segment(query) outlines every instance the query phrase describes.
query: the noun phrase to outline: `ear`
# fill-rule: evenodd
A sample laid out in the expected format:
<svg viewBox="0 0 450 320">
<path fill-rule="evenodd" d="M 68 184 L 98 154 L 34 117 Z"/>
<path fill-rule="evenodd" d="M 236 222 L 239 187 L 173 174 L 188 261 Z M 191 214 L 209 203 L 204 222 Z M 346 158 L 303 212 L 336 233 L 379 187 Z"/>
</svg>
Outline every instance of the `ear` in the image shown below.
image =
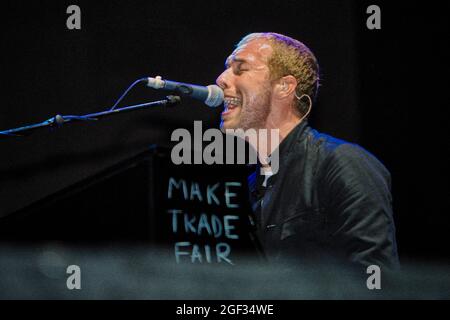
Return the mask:
<svg viewBox="0 0 450 320">
<path fill-rule="evenodd" d="M 290 75 L 288 75 L 279 79 L 277 84 L 276 85 L 276 94 L 279 99 L 284 99 L 288 98 L 295 93 L 295 90 L 297 86 L 297 82 L 294 76 Z"/>
</svg>

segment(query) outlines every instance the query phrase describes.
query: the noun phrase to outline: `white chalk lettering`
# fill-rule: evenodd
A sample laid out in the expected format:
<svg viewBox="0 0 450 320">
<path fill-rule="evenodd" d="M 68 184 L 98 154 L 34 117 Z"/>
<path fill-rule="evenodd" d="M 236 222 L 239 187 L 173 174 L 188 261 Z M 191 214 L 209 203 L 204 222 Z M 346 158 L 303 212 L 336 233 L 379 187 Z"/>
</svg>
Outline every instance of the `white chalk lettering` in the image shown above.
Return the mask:
<svg viewBox="0 0 450 320">
<path fill-rule="evenodd" d="M 194 244 L 192 249 L 191 260 L 192 264 L 193 262 L 194 264 L 197 259 L 201 264 L 202 262 L 202 256 L 200 252 L 199 246 L 195 244 Z"/>
<path fill-rule="evenodd" d="M 172 229 L 173 233 L 177 233 L 178 229 L 177 228 L 177 214 L 178 214 L 182 213 L 182 210 L 173 209 L 169 209 L 168 212 L 170 214 L 172 214 Z"/>
<path fill-rule="evenodd" d="M 182 187 L 184 198 L 186 201 L 188 198 L 188 192 L 187 185 L 185 180 L 181 179 L 180 179 L 178 183 L 174 178 L 170 177 L 169 179 L 168 192 L 168 199 L 172 199 L 173 197 L 173 188 L 174 186 L 177 190 L 178 189 L 181 187 Z"/>
<path fill-rule="evenodd" d="M 224 217 L 224 224 L 225 236 L 230 239 L 239 239 L 239 236 L 236 234 L 232 234 L 232 230 L 235 230 L 235 226 L 234 226 L 230 224 L 230 220 L 239 220 L 239 217 L 237 216 L 231 215 L 227 215 L 225 216 Z"/>
<path fill-rule="evenodd" d="M 179 263 L 181 262 L 181 257 L 184 256 L 189 259 L 188 261 L 192 263 L 203 263 L 204 261 L 208 263 L 213 263 L 212 255 L 212 251 L 210 245 L 204 245 L 192 244 L 189 242 L 176 242 L 175 245 L 175 252 L 176 262 Z M 235 265 L 229 257 L 231 252 L 231 248 L 229 244 L 221 242 L 215 245 L 215 251 L 214 251 L 217 263 L 221 263 L 224 262 L 233 265 Z M 202 259 L 205 257 L 205 260 Z"/>
<path fill-rule="evenodd" d="M 195 195 L 199 201 L 202 202 L 203 200 L 203 198 L 201 194 L 199 184 L 195 182 L 194 181 L 191 185 L 191 191 L 190 198 L 191 202 L 194 198 Z"/>
<path fill-rule="evenodd" d="M 201 214 L 198 225 L 197 233 L 200 235 L 203 229 L 205 229 L 209 235 L 212 235 L 212 231 L 209 223 L 208 222 L 208 216 L 205 214 Z"/>
<path fill-rule="evenodd" d="M 222 234 L 222 224 L 220 218 L 215 215 L 212 215 L 211 217 L 211 221 L 213 233 L 215 238 L 219 238 Z"/>
<path fill-rule="evenodd" d="M 179 242 L 175 243 L 175 252 L 176 262 L 179 263 L 180 263 L 180 256 L 185 255 L 189 255 L 189 253 L 185 251 L 180 251 L 180 247 L 188 247 L 190 246 L 190 242 Z"/>
<path fill-rule="evenodd" d="M 193 224 L 195 223 L 196 219 L 196 217 L 194 216 L 190 218 L 188 214 L 184 214 L 184 221 L 185 231 L 186 233 L 193 232 L 191 233 L 196 233 L 196 229 L 194 225 Z"/>
<path fill-rule="evenodd" d="M 239 239 L 239 235 L 234 233 L 236 229 L 236 225 L 232 221 L 239 221 L 239 216 L 235 215 L 226 215 L 222 218 L 214 214 L 209 215 L 205 213 L 200 214 L 197 220 L 197 216 L 192 214 L 187 213 L 179 209 L 170 209 L 166 211 L 172 216 L 172 232 L 176 233 L 180 232 L 179 226 L 181 215 L 182 215 L 183 230 L 186 234 L 193 233 L 199 235 L 208 235 L 217 238 L 221 237 L 223 235 L 230 239 Z"/>
<path fill-rule="evenodd" d="M 220 203 L 217 197 L 214 193 L 215 190 L 219 187 L 219 183 L 217 183 L 212 186 L 208 185 L 207 186 L 207 200 L 208 204 L 212 205 L 212 199 L 218 205 L 220 205 Z"/>
<path fill-rule="evenodd" d="M 232 265 L 234 265 L 234 264 L 228 257 L 231 251 L 231 250 L 230 246 L 226 243 L 218 243 L 216 247 L 217 262 L 221 263 L 222 261 L 222 260 Z"/>
<path fill-rule="evenodd" d="M 229 188 L 233 186 L 238 187 L 242 186 L 240 182 L 225 182 L 225 202 L 227 207 L 230 208 L 239 208 L 239 204 L 233 203 L 231 203 L 230 199 L 237 196 L 237 193 L 230 192 Z"/>
<path fill-rule="evenodd" d="M 239 208 L 239 204 L 233 202 L 238 195 L 238 193 L 231 188 L 242 187 L 242 183 L 238 182 L 224 182 L 224 191 L 219 193 L 220 182 L 213 184 L 207 184 L 206 187 L 195 181 L 187 181 L 183 179 L 177 179 L 173 177 L 170 177 L 168 182 L 167 199 L 172 199 L 180 196 L 183 200 L 190 201 L 202 202 L 206 200 L 207 204 L 220 206 L 222 201 L 218 198 L 223 196 L 223 200 L 228 208 Z"/>
</svg>

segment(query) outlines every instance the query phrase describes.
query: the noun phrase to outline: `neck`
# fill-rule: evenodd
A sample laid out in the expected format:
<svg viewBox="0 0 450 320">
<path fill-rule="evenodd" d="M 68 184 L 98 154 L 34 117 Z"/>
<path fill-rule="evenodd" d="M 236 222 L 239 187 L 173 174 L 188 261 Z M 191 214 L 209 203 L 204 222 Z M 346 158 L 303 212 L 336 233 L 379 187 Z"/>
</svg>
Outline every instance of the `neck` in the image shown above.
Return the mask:
<svg viewBox="0 0 450 320">
<path fill-rule="evenodd" d="M 266 120 L 265 127 L 268 129 L 279 129 L 279 142 L 281 143 L 284 139 L 302 120 L 295 111 L 293 107 L 289 105 L 283 104 L 284 105 L 278 104 L 279 105 L 274 105 L 270 108 L 270 112 Z"/>
<path fill-rule="evenodd" d="M 284 115 L 280 114 L 275 116 L 271 114 L 267 118 L 265 127 L 261 129 L 267 130 L 262 133 L 260 129 L 256 130 L 258 134 L 258 138 L 257 141 L 249 141 L 250 145 L 256 150 L 260 161 L 263 166 L 267 165 L 266 164 L 267 157 L 273 153 L 273 152 L 281 143 L 287 136 L 299 123 L 303 121 L 297 115 L 292 112 L 289 112 Z"/>
</svg>

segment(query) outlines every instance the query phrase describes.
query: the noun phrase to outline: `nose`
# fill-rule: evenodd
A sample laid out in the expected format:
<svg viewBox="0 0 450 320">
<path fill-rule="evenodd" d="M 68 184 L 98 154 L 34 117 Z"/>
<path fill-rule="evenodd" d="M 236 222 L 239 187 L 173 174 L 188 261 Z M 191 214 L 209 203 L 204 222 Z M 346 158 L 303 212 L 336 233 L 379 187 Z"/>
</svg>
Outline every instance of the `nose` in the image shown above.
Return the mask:
<svg viewBox="0 0 450 320">
<path fill-rule="evenodd" d="M 230 87 L 230 81 L 229 72 L 230 68 L 228 68 L 221 73 L 216 80 L 216 84 L 224 90 Z"/>
</svg>

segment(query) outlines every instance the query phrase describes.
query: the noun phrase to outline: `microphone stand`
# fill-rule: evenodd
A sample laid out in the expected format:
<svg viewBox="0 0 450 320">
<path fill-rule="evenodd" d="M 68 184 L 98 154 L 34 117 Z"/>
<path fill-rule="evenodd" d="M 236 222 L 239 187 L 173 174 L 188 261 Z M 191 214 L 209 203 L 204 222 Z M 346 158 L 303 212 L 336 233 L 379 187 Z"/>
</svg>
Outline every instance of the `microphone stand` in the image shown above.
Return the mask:
<svg viewBox="0 0 450 320">
<path fill-rule="evenodd" d="M 109 115 L 137 110 L 155 106 L 172 106 L 178 104 L 182 99 L 178 96 L 174 96 L 170 95 L 166 97 L 166 99 L 157 101 L 128 106 L 110 110 L 94 113 L 79 116 L 77 115 L 57 115 L 51 118 L 40 123 L 33 124 L 11 129 L 2 131 L 0 131 L 0 136 L 23 136 L 23 133 L 29 132 L 36 129 L 49 126 L 50 127 L 60 127 L 64 124 L 69 122 L 78 121 L 95 121 L 102 117 L 109 116 Z"/>
</svg>

